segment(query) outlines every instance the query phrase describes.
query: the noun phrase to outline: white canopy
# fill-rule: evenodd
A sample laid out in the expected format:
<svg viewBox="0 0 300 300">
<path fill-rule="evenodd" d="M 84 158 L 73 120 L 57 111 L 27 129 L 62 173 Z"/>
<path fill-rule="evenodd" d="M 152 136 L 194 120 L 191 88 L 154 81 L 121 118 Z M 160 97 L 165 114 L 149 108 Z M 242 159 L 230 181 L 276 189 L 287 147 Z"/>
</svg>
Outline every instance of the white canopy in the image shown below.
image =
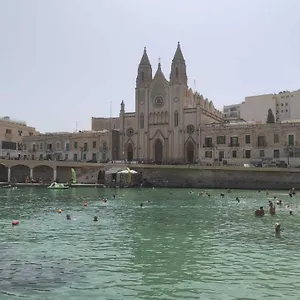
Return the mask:
<svg viewBox="0 0 300 300">
<path fill-rule="evenodd" d="M 138 172 L 134 170 L 124 170 L 117 172 L 120 174 L 128 174 L 130 172 L 132 174 L 137 174 Z"/>
</svg>

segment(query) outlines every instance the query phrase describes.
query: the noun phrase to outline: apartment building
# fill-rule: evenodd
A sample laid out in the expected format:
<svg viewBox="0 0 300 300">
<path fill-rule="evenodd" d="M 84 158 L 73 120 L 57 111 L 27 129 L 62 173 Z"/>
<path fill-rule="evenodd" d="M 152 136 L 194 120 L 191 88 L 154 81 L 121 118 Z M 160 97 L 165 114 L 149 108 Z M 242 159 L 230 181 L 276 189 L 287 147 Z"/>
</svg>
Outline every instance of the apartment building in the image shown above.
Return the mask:
<svg viewBox="0 0 300 300">
<path fill-rule="evenodd" d="M 23 138 L 24 151 L 23 152 L 23 158 L 33 160 L 64 160 L 79 161 L 102 162 L 119 159 L 119 131 L 115 130 L 104 130 L 100 131 L 94 131 L 64 132 L 49 133 L 27 136 Z"/>
<path fill-rule="evenodd" d="M 199 157 L 201 162 L 212 164 L 222 164 L 226 163 L 239 165 L 246 164 L 250 164 L 256 161 L 284 161 L 291 165 L 300 165 L 300 123 L 282 123 L 264 124 L 246 123 L 223 124 L 213 124 L 200 126 L 200 138 Z"/>
<path fill-rule="evenodd" d="M 2 117 L 0 120 L 0 157 L 3 159 L 16 159 L 20 158 L 23 150 L 23 146 L 22 141 L 23 137 L 27 136 L 31 136 L 37 134 L 37 130 L 33 127 L 27 126 L 26 122 L 18 120 L 12 119 L 9 117 Z"/>
</svg>

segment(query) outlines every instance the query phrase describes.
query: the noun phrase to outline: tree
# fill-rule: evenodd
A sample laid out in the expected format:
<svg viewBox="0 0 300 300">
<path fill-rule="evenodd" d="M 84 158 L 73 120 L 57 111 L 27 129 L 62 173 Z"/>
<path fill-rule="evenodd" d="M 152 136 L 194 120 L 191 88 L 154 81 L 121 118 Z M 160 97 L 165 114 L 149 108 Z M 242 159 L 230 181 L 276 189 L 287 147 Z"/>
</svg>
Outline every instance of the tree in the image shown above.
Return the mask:
<svg viewBox="0 0 300 300">
<path fill-rule="evenodd" d="M 266 123 L 275 123 L 275 119 L 274 115 L 272 111 L 272 109 L 268 109 L 268 114 Z"/>
</svg>

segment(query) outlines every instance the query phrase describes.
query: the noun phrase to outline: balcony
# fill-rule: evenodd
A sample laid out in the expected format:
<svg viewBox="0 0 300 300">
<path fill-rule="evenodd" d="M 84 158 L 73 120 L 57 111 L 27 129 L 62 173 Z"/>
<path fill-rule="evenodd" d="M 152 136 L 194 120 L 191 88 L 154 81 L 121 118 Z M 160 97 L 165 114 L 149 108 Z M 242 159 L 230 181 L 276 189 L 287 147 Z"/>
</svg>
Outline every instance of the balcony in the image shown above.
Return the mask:
<svg viewBox="0 0 300 300">
<path fill-rule="evenodd" d="M 205 143 L 204 145 L 203 143 L 203 148 L 213 148 L 214 146 L 214 144 L 212 143 Z"/>
<path fill-rule="evenodd" d="M 241 145 L 237 142 L 232 142 L 227 145 L 230 147 L 238 147 Z"/>
<path fill-rule="evenodd" d="M 261 141 L 256 143 L 256 147 L 260 148 L 264 148 L 268 146 L 266 145 L 268 145 L 266 141 Z"/>
</svg>

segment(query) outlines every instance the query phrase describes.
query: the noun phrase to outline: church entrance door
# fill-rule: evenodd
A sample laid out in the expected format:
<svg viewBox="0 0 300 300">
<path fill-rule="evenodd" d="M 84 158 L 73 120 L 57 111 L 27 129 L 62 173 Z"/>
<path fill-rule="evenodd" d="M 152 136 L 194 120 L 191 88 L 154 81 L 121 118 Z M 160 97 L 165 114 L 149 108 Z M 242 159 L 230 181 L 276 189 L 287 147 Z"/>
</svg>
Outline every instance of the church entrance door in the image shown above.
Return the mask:
<svg viewBox="0 0 300 300">
<path fill-rule="evenodd" d="M 127 161 L 131 162 L 132 160 L 133 162 L 133 147 L 131 143 L 129 145 L 128 143 L 127 150 Z"/>
<path fill-rule="evenodd" d="M 187 146 L 187 161 L 190 163 L 194 162 L 194 146 L 192 142 L 190 141 Z"/>
<path fill-rule="evenodd" d="M 155 163 L 160 164 L 162 163 L 163 157 L 163 145 L 161 140 L 159 139 L 158 138 L 155 142 Z"/>
</svg>

